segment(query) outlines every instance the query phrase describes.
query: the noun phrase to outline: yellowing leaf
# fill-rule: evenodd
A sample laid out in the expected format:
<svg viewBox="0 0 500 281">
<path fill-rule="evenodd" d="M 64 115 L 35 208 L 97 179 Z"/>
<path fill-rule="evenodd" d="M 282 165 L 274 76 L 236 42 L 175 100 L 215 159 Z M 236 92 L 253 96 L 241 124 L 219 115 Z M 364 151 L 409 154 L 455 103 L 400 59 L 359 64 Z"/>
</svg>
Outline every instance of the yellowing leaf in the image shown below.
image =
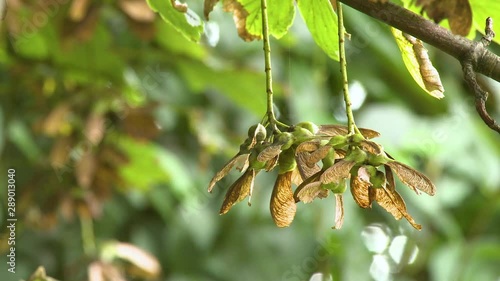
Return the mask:
<svg viewBox="0 0 500 281">
<path fill-rule="evenodd" d="M 444 89 L 441 82 L 439 74 L 432 64 L 428 56 L 427 51 L 423 45 L 422 41 L 404 33 L 394 28 L 390 28 L 400 50 L 406 67 L 410 74 L 420 87 L 433 97 L 440 99 L 444 97 Z"/>
<path fill-rule="evenodd" d="M 220 210 L 220 214 L 222 215 L 228 212 L 233 205 L 239 202 L 248 196 L 253 188 L 255 174 L 255 170 L 249 168 L 243 175 L 234 182 L 228 190 L 225 196 L 224 201 L 222 205 Z"/>
<path fill-rule="evenodd" d="M 270 203 L 270 209 L 271 215 L 275 223 L 279 227 L 286 227 L 290 225 L 294 218 L 296 211 L 296 206 L 291 186 L 292 174 L 294 172 L 290 171 L 283 174 L 279 174 L 276 180 L 273 190 Z"/>
<path fill-rule="evenodd" d="M 338 26 L 337 17 L 329 0 L 298 0 L 298 7 L 303 18 L 316 44 L 332 59 L 338 61 L 339 57 Z"/>
<path fill-rule="evenodd" d="M 232 12 L 235 23 L 239 36 L 246 41 L 250 41 L 262 38 L 262 19 L 261 0 L 223 0 L 223 9 L 227 12 Z M 268 25 L 270 34 L 277 38 L 280 38 L 286 34 L 293 21 L 295 13 L 294 0 L 274 0 L 272 1 L 267 1 Z M 207 19 L 214 6 L 219 1 L 213 0 L 205 0 L 204 5 L 204 14 Z"/>
<path fill-rule="evenodd" d="M 408 185 L 411 188 L 420 190 L 432 196 L 435 194 L 435 187 L 431 180 L 421 173 L 417 171 L 406 165 L 396 161 L 386 163 L 396 174 L 404 184 Z"/>
</svg>

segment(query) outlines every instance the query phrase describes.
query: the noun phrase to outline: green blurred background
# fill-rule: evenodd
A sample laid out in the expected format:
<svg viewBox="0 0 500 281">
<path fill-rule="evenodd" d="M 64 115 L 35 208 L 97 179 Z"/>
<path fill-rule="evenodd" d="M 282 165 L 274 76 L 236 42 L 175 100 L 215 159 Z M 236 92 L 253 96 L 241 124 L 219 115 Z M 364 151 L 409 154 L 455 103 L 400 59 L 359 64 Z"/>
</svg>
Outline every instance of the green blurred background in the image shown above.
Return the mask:
<svg viewBox="0 0 500 281">
<path fill-rule="evenodd" d="M 0 220 L 2 225 L 0 280 L 26 280 L 41 264 L 49 275 L 59 280 L 315 280 L 500 280 L 500 136 L 486 127 L 476 113 L 457 61 L 435 49 L 428 50 L 445 86 L 445 98 L 439 101 L 422 92 L 407 72 L 388 27 L 346 7 L 346 28 L 353 38 L 347 44 L 349 78 L 357 125 L 382 133 L 377 140 L 393 157 L 427 174 L 437 186 L 437 196 L 416 195 L 399 182 L 398 187 L 411 214 L 424 230 L 416 231 L 405 221 L 396 221 L 376 204 L 371 210 L 360 209 L 346 193 L 345 220 L 342 230 L 333 230 L 335 204 L 332 197 L 300 205 L 293 224 L 285 229 L 276 228 L 268 212 L 274 173 L 258 175 L 251 209 L 244 201 L 222 217 L 217 214 L 226 189 L 239 175 L 235 171 L 217 185 L 213 194 L 205 192 L 212 175 L 237 151 L 250 125 L 259 122 L 265 111 L 265 87 L 262 42 L 245 43 L 238 37 L 230 14 L 222 12 L 220 6 L 211 14 L 200 44 L 192 43 L 153 13 L 143 1 L 9 1 L 9 14 L 0 24 L 0 182 L 6 183 L 9 167 L 16 170 L 16 274 L 7 271 L 7 185 L 1 184 Z M 345 124 L 338 63 L 329 59 L 315 44 L 299 14 L 288 34 L 280 40 L 271 40 L 277 110 L 280 120 L 290 124 L 308 120 L 318 124 Z M 481 83 L 491 92 L 487 109 L 500 119 L 500 85 L 484 78 Z M 201 15 L 202 4 L 191 0 L 190 7 Z M 499 45 L 490 48 L 500 55 Z"/>
</svg>

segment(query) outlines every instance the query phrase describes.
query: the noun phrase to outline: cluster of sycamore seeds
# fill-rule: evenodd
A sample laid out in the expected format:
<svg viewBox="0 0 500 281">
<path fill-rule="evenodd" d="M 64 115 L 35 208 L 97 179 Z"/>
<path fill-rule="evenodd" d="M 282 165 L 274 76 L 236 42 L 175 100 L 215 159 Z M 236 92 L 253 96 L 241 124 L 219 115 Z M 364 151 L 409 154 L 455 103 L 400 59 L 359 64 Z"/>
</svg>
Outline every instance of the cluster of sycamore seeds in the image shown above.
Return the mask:
<svg viewBox="0 0 500 281">
<path fill-rule="evenodd" d="M 214 176 L 207 190 L 211 192 L 215 184 L 227 175 L 234 166 L 243 173 L 230 187 L 227 192 L 219 214 L 226 214 L 233 205 L 247 197 L 251 200 L 255 176 L 262 170 L 268 172 L 278 167 L 279 171 L 272 193 L 270 203 L 271 216 L 278 227 L 286 227 L 290 225 L 295 215 L 297 202 L 309 203 L 316 198 L 326 198 L 332 191 L 336 200 L 336 215 L 334 228 L 339 229 L 343 223 L 343 194 L 347 188 L 347 179 L 350 179 L 350 190 L 355 202 L 362 208 L 370 208 L 374 200 L 397 219 L 406 218 L 413 227 L 420 230 L 421 228 L 408 213 L 403 199 L 395 189 L 394 172 L 401 181 L 418 194 L 419 190 L 433 196 L 435 192 L 435 186 L 426 176 L 404 164 L 396 161 L 384 151 L 382 147 L 369 139 L 379 136 L 378 132 L 367 129 L 359 129 L 359 133 L 349 135 L 346 127 L 338 125 L 324 125 L 318 126 L 309 122 L 304 122 L 288 127 L 286 131 L 270 130 L 259 124 L 250 127 L 247 139 L 241 144 L 239 152 Z M 294 192 L 292 183 L 297 186 Z"/>
</svg>

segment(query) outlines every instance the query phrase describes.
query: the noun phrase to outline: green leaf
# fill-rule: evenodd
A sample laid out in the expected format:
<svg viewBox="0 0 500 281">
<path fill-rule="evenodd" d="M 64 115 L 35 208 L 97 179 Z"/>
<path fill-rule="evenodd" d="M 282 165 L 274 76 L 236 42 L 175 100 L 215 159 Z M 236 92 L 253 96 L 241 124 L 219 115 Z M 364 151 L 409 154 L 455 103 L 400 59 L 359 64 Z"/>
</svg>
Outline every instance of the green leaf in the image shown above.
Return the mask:
<svg viewBox="0 0 500 281">
<path fill-rule="evenodd" d="M 224 10 L 228 12 L 232 12 L 234 16 L 234 20 L 240 37 L 246 41 L 249 41 L 262 38 L 262 19 L 261 0 L 224 0 Z M 269 33 L 276 38 L 280 38 L 285 35 L 293 22 L 295 13 L 294 0 L 273 0 L 267 2 L 268 23 Z M 205 11 L 207 14 L 209 11 Z"/>
<path fill-rule="evenodd" d="M 391 30 L 396 40 L 398 46 L 401 52 L 404 63 L 407 69 L 413 78 L 422 89 L 433 97 L 440 99 L 444 97 L 444 90 L 438 72 L 433 66 L 427 54 L 427 51 L 420 40 L 408 35 L 404 34 L 400 31 L 391 27 Z"/>
<path fill-rule="evenodd" d="M 173 176 L 167 173 L 161 163 L 165 153 L 163 149 L 153 143 L 147 142 L 141 142 L 125 136 L 121 135 L 117 141 L 117 145 L 125 152 L 129 160 L 129 162 L 121 167 L 120 174 L 126 182 L 129 185 L 140 190 L 148 190 L 151 186 L 153 184 L 170 181 Z"/>
<path fill-rule="evenodd" d="M 159 13 L 164 21 L 170 24 L 178 31 L 191 41 L 198 42 L 203 32 L 203 24 L 198 15 L 191 10 L 186 8 L 186 12 L 182 12 L 178 10 L 172 5 L 172 1 L 168 0 L 147 0 L 148 3 L 152 10 Z"/>
<path fill-rule="evenodd" d="M 298 6 L 301 14 L 316 43 L 329 57 L 337 61 L 339 60 L 338 24 L 336 15 L 329 0 L 298 0 Z"/>
<path fill-rule="evenodd" d="M 494 21 L 494 25 L 496 22 L 497 30 L 500 23 L 500 1 L 494 1 L 478 0 L 476 1 L 471 1 L 470 4 L 472 9 L 473 17 L 473 27 L 477 29 L 480 33 L 484 35 L 485 23 L 487 17 L 492 17 Z M 497 36 L 494 37 L 493 41 L 500 45 L 500 36 L 497 31 Z M 495 25 L 494 29 L 495 31 Z"/>
</svg>

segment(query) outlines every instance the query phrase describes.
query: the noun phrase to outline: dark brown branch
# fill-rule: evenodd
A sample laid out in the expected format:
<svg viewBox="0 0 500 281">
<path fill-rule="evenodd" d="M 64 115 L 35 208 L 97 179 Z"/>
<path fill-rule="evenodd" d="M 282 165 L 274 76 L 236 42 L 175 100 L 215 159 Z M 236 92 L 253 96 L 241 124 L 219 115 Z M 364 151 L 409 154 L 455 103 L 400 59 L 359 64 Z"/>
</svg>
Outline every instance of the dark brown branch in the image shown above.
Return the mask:
<svg viewBox="0 0 500 281">
<path fill-rule="evenodd" d="M 500 57 L 489 51 L 486 47 L 493 37 L 492 28 L 487 26 L 486 35 L 480 42 L 475 42 L 463 37 L 453 34 L 448 30 L 402 7 L 389 2 L 385 3 L 378 3 L 377 1 L 361 0 L 339 0 L 343 3 L 357 10 L 383 22 L 417 38 L 443 51 L 459 60 L 463 67 L 465 77 L 473 77 L 473 80 L 466 80 L 473 90 L 476 98 L 476 108 L 481 117 L 489 127 L 499 132 L 498 124 L 489 116 L 485 109 L 485 104 L 487 96 L 486 92 L 480 88 L 476 81 L 475 72 L 483 74 L 499 82 L 500 82 Z"/>
<path fill-rule="evenodd" d="M 475 101 L 476 109 L 480 116 L 487 125 L 492 129 L 500 133 L 500 127 L 492 117 L 488 113 L 485 105 L 488 95 L 488 93 L 481 88 L 476 79 L 476 75 L 473 69 L 473 61 L 477 53 L 476 49 L 483 49 L 487 47 L 491 42 L 495 35 L 493 28 L 493 21 L 489 16 L 486 20 L 485 35 L 480 42 L 475 42 L 474 47 L 466 56 L 462 62 L 461 61 L 464 74 L 464 78 L 468 85 L 470 89 L 474 92 L 475 96 Z"/>
</svg>

